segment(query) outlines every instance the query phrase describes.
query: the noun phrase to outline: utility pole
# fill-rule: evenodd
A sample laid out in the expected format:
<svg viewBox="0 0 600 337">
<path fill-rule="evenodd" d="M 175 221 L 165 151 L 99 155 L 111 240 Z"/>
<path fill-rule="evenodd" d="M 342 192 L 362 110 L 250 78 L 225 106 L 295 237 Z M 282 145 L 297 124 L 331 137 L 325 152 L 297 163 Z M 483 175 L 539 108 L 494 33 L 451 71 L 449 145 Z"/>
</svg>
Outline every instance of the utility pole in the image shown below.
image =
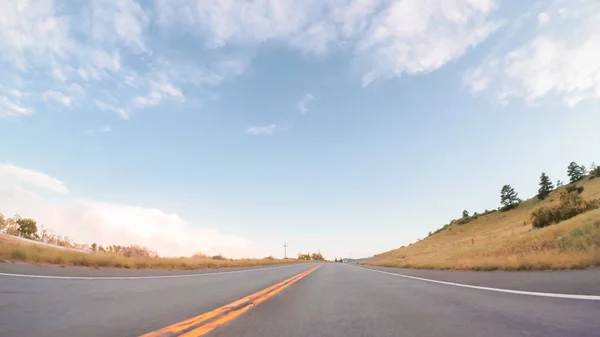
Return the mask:
<svg viewBox="0 0 600 337">
<path fill-rule="evenodd" d="M 285 241 L 283 246 L 284 248 L 284 259 L 288 258 L 287 257 L 287 246 L 288 246 L 286 242 Z"/>
</svg>

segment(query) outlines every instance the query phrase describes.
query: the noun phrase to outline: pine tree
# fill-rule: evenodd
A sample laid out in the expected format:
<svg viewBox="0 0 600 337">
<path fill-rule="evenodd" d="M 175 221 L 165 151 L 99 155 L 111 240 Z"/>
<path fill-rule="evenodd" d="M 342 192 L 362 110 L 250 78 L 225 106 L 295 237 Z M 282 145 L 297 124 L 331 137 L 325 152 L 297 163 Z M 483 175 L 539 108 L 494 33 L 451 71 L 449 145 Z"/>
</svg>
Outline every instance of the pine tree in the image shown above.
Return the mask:
<svg viewBox="0 0 600 337">
<path fill-rule="evenodd" d="M 584 176 L 586 170 L 584 166 L 579 166 L 576 162 L 572 162 L 568 165 L 568 169 L 567 172 L 571 183 L 581 180 Z"/>
<path fill-rule="evenodd" d="M 541 173 L 539 185 L 540 187 L 538 190 L 538 194 L 537 196 L 539 200 L 544 200 L 550 193 L 554 188 L 554 187 L 549 177 L 543 172 Z"/>
<path fill-rule="evenodd" d="M 465 218 L 469 217 L 469 212 L 467 210 L 463 210 L 462 215 L 463 218 Z"/>
<path fill-rule="evenodd" d="M 592 176 L 593 177 L 600 177 L 600 166 L 597 166 L 594 161 L 590 167 L 590 173 Z"/>
<path fill-rule="evenodd" d="M 501 203 L 502 205 L 501 210 L 504 211 L 509 210 L 516 207 L 521 201 L 522 200 L 518 198 L 518 195 L 516 191 L 509 185 L 504 185 L 501 190 Z"/>
</svg>

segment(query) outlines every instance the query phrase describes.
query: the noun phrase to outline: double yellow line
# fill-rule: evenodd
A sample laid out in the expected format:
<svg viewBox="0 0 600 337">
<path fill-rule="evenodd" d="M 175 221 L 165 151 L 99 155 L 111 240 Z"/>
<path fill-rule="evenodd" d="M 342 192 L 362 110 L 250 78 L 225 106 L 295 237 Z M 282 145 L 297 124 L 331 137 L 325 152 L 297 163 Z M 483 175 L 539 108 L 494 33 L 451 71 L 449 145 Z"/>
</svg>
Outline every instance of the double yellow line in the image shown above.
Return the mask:
<svg viewBox="0 0 600 337">
<path fill-rule="evenodd" d="M 169 336 L 192 337 L 201 336 L 209 332 L 219 326 L 232 320 L 271 297 L 278 293 L 317 269 L 320 265 L 315 266 L 315 267 L 253 294 L 206 313 L 200 315 L 166 327 L 162 329 L 147 333 L 139 337 L 152 337 Z"/>
</svg>

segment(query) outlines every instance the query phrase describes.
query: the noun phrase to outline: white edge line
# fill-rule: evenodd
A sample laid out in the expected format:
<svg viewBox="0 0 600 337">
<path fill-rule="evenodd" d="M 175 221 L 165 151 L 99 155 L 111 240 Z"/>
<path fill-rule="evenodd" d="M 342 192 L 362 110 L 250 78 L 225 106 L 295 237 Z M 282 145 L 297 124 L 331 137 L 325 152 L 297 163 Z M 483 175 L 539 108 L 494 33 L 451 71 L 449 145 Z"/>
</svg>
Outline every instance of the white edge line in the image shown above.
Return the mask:
<svg viewBox="0 0 600 337">
<path fill-rule="evenodd" d="M 217 272 L 213 272 L 190 274 L 168 275 L 146 276 L 108 276 L 104 277 L 82 276 L 62 276 L 40 275 L 17 274 L 9 273 L 0 273 L 0 276 L 46 279 L 60 279 L 83 280 L 129 280 L 152 279 L 180 278 L 191 277 L 205 276 L 242 273 L 247 272 L 260 271 L 295 266 L 300 265 L 296 263 L 287 265 L 270 267 L 248 269 L 232 271 Z"/>
<path fill-rule="evenodd" d="M 553 293 L 535 292 L 506 289 L 471 285 L 430 279 L 394 273 L 363 267 L 353 266 L 353 267 L 374 272 L 376 272 L 393 276 L 429 282 L 473 289 L 483 290 L 506 293 L 534 296 L 544 297 L 559 298 L 585 300 L 591 300 L 600 301 L 600 296 L 590 295 L 583 295 L 567 294 Z"/>
</svg>

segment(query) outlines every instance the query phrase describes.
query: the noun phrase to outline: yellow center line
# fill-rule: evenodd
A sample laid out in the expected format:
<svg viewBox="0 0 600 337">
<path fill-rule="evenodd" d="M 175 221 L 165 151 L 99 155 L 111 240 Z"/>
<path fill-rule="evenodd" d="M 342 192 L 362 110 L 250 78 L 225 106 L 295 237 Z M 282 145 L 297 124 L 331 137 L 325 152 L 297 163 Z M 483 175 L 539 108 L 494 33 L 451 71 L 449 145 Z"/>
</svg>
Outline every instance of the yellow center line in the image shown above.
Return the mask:
<svg viewBox="0 0 600 337">
<path fill-rule="evenodd" d="M 147 333 L 139 337 L 179 336 L 183 336 L 187 337 L 204 335 L 215 328 L 225 323 L 230 321 L 291 285 L 320 267 L 320 264 L 310 269 L 253 294 L 206 313 L 188 319 L 183 321 L 152 332 Z M 217 317 L 217 319 L 194 328 L 193 327 Z M 193 328 L 191 331 L 186 332 L 186 330 Z"/>
</svg>

